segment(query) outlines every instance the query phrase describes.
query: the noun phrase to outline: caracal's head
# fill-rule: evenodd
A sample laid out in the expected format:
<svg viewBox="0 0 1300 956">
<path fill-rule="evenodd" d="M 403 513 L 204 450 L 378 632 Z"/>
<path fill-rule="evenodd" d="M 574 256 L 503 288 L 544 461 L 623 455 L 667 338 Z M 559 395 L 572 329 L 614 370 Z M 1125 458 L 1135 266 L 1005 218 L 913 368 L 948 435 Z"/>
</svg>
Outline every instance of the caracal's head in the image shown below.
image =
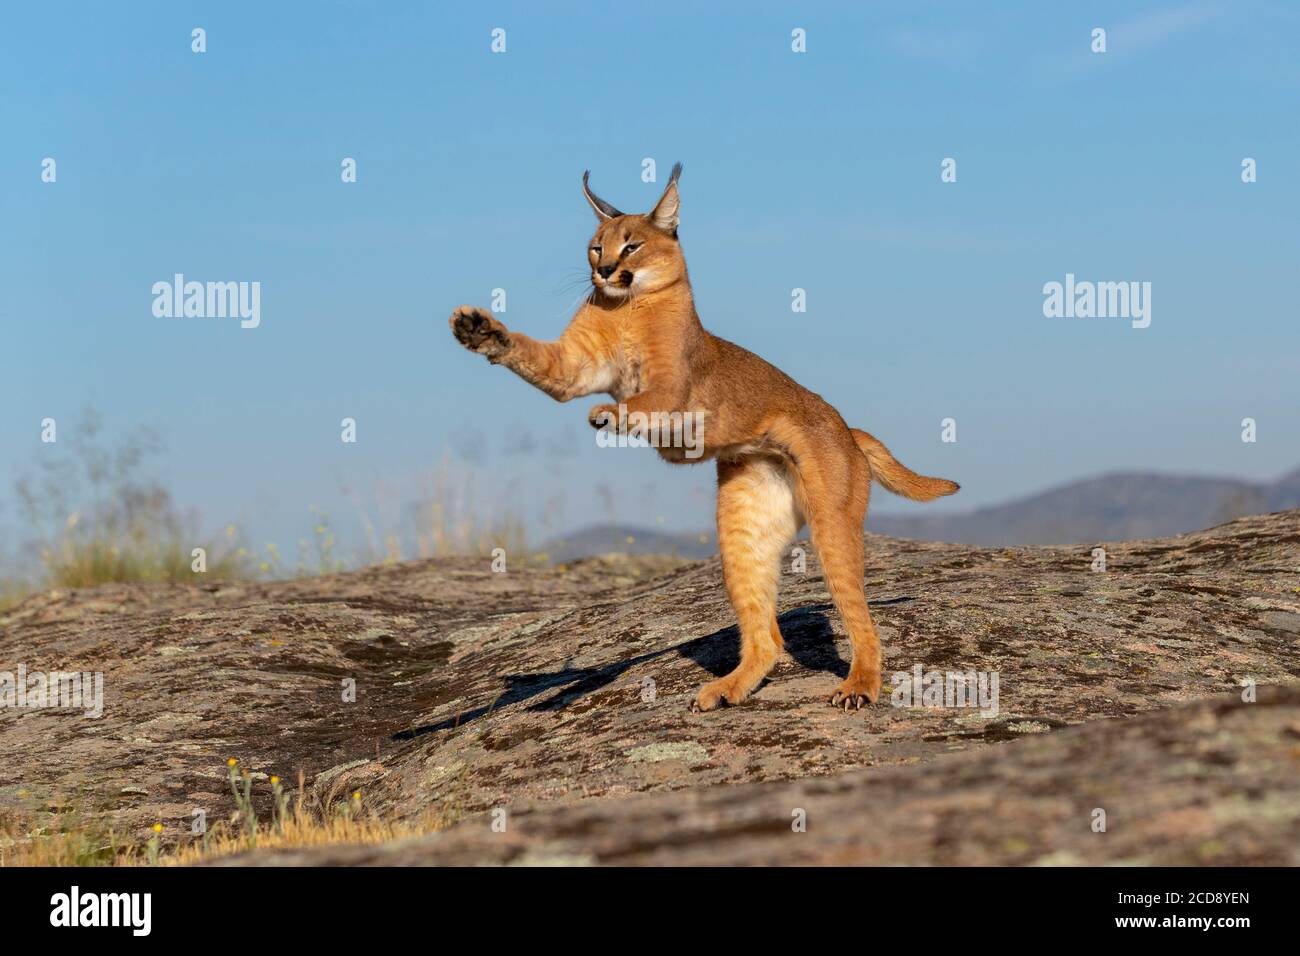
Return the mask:
<svg viewBox="0 0 1300 956">
<path fill-rule="evenodd" d="M 597 295 L 612 299 L 623 299 L 663 290 L 686 279 L 686 267 L 677 236 L 680 202 L 677 183 L 682 167 L 678 162 L 673 168 L 669 183 L 654 209 L 645 214 L 625 214 L 595 195 L 588 186 L 588 172 L 583 175 L 583 192 L 600 222 L 588 246 L 588 253 L 592 282 Z"/>
</svg>

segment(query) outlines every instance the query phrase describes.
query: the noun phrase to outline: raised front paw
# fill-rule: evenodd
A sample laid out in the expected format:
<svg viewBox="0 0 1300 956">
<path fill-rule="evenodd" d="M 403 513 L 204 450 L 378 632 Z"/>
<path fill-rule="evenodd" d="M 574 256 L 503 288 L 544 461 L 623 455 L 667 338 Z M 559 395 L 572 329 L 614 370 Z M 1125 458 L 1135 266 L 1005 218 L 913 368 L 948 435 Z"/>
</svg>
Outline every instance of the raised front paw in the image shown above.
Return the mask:
<svg viewBox="0 0 1300 956">
<path fill-rule="evenodd" d="M 589 412 L 588 419 L 590 425 L 597 430 L 617 431 L 619 409 L 617 405 L 607 403 L 593 406 Z"/>
<path fill-rule="evenodd" d="M 469 306 L 461 306 L 450 315 L 449 324 L 455 338 L 467 348 L 492 360 L 497 359 L 509 349 L 511 344 L 508 330 L 491 313 Z"/>
</svg>

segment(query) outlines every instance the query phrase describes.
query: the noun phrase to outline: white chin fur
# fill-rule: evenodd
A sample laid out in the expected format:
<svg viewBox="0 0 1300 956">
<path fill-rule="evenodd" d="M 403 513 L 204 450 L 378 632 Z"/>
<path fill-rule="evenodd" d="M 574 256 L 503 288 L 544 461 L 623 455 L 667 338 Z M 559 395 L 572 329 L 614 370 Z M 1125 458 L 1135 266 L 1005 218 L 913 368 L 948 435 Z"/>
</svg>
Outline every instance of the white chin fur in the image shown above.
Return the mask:
<svg viewBox="0 0 1300 956">
<path fill-rule="evenodd" d="M 629 294 L 629 290 L 625 288 L 607 284 L 600 289 L 606 295 L 616 298 L 621 298 L 625 297 Z"/>
</svg>

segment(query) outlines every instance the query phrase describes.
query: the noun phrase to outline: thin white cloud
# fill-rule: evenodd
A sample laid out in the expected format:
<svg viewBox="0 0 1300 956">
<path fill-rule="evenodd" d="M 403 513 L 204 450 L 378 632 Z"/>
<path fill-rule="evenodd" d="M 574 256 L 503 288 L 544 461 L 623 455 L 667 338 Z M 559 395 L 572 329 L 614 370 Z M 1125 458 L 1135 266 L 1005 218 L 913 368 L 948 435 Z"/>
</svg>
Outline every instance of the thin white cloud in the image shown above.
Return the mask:
<svg viewBox="0 0 1300 956">
<path fill-rule="evenodd" d="M 1138 53 L 1149 52 L 1222 17 L 1228 8 L 1223 3 L 1208 0 L 1146 13 L 1140 16 L 1116 22 L 1097 21 L 1090 26 L 1104 28 L 1107 33 L 1107 58 L 1125 60 Z M 1091 52 L 1089 32 L 1085 31 L 1077 37 L 1069 48 L 1034 58 L 1039 71 L 1049 74 L 1072 74 L 1097 66 L 1097 55 Z"/>
</svg>

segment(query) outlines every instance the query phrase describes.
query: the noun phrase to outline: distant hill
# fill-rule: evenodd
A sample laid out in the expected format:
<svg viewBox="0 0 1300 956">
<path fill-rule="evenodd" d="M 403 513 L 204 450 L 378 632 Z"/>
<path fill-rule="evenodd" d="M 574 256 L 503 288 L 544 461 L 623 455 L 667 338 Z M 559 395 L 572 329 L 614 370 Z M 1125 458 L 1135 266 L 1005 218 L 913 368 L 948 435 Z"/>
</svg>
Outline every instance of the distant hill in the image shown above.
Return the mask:
<svg viewBox="0 0 1300 956">
<path fill-rule="evenodd" d="M 991 546 L 1082 543 L 1169 536 L 1203 529 L 1239 517 L 1300 507 L 1300 468 L 1272 483 L 1145 473 L 1113 473 L 1066 484 L 1026 498 L 961 514 L 904 516 L 868 515 L 867 530 L 901 537 Z"/>
<path fill-rule="evenodd" d="M 1084 543 L 1168 536 L 1200 530 L 1242 516 L 1300 508 L 1300 468 L 1271 483 L 1150 473 L 1114 473 L 1073 482 L 1024 498 L 966 513 L 907 516 L 868 514 L 868 531 L 906 538 L 989 546 Z M 717 552 L 715 533 L 669 533 L 628 525 L 593 526 L 550 541 L 542 548 L 554 562 L 613 552 L 632 554 L 671 554 L 686 558 L 706 557 Z M 875 505 L 885 496 L 873 495 Z"/>
</svg>

